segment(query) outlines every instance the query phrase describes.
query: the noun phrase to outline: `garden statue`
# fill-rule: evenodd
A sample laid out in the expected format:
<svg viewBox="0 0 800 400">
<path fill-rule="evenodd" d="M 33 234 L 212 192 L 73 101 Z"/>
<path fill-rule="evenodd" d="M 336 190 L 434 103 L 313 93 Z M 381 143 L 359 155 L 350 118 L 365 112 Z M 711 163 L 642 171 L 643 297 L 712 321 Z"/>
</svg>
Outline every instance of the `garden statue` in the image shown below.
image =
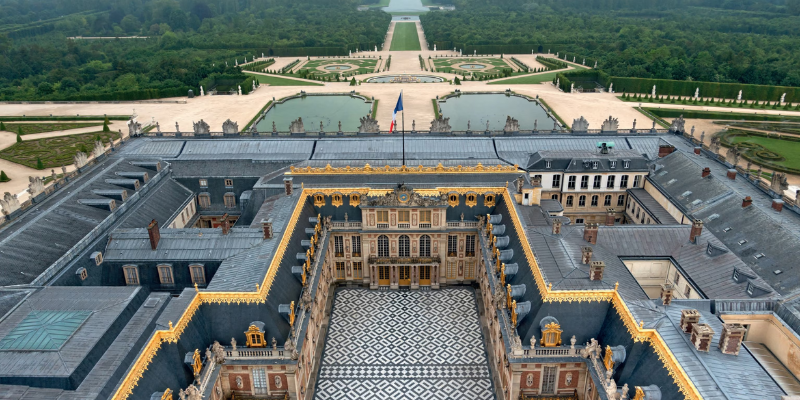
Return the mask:
<svg viewBox="0 0 800 400">
<path fill-rule="evenodd" d="M 654 97 L 656 96 L 656 85 L 653 85 L 652 92 L 651 91 L 651 96 Z"/>
<path fill-rule="evenodd" d="M 375 52 L 377 52 L 378 51 L 377 46 L 376 44 L 375 48 Z"/>
<path fill-rule="evenodd" d="M 204 90 L 202 86 L 200 86 L 200 96 L 204 96 Z"/>
<path fill-rule="evenodd" d="M 585 57 L 582 62 L 582 66 L 583 64 L 585 67 L 586 63 Z"/>
<path fill-rule="evenodd" d="M 436 44 L 434 44 L 433 49 L 434 52 L 437 51 Z"/>
<path fill-rule="evenodd" d="M 571 83 L 570 89 L 570 93 L 574 93 L 574 83 Z"/>
<path fill-rule="evenodd" d="M 574 55 L 573 57 L 573 63 L 577 62 L 576 61 L 576 57 Z"/>
<path fill-rule="evenodd" d="M 694 96 L 695 99 L 699 98 L 699 87 L 697 88 L 696 89 Z"/>
<path fill-rule="evenodd" d="M 613 86 L 613 82 L 612 82 L 609 87 L 609 91 L 610 93 L 614 93 Z"/>
<path fill-rule="evenodd" d="M 535 119 L 534 123 L 534 127 L 533 131 L 537 131 L 538 129 L 538 119 Z"/>
<path fill-rule="evenodd" d="M 635 119 L 634 118 L 632 130 L 634 133 L 636 130 L 636 126 L 637 120 Z"/>
<path fill-rule="evenodd" d="M 559 52 L 556 53 L 556 58 L 558 58 L 559 54 Z M 549 55 L 549 52 L 548 53 Z"/>
<path fill-rule="evenodd" d="M 241 97 L 242 93 L 241 85 L 238 85 L 238 95 L 240 95 Z"/>
<path fill-rule="evenodd" d="M 557 78 L 556 83 L 556 87 L 559 88 L 560 86 L 560 78 Z"/>
<path fill-rule="evenodd" d="M 742 99 L 742 90 L 740 90 L 737 97 L 737 101 L 741 101 Z"/>
<path fill-rule="evenodd" d="M 238 66 L 238 59 L 235 59 L 235 66 Z"/>
<path fill-rule="evenodd" d="M 342 131 L 341 126 L 341 121 L 338 121 L 338 132 L 341 132 Z"/>
<path fill-rule="evenodd" d="M 256 84 L 254 79 L 252 82 L 252 89 L 254 92 L 256 88 Z"/>
<path fill-rule="evenodd" d="M 594 65 L 594 69 L 598 68 L 597 67 L 597 61 L 595 61 Z"/>
<path fill-rule="evenodd" d="M 783 93 L 781 97 L 780 102 L 782 104 L 784 104 L 786 95 L 786 93 Z"/>
</svg>

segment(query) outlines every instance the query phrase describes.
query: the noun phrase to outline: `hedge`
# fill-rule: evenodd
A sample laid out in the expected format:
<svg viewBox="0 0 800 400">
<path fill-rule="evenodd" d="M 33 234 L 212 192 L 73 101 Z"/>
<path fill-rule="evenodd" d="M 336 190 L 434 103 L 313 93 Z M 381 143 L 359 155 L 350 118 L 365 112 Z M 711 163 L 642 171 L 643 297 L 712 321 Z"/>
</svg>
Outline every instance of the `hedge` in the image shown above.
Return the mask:
<svg viewBox="0 0 800 400">
<path fill-rule="evenodd" d="M 110 120 L 127 120 L 131 117 L 127 116 L 112 115 L 110 116 L 81 116 L 75 115 L 77 116 L 0 116 L 0 121 L 93 121 L 102 120 L 107 117 Z"/>
<path fill-rule="evenodd" d="M 64 101 L 120 101 L 143 100 L 156 99 L 170 97 L 184 97 L 188 95 L 188 90 L 193 88 L 186 86 L 186 87 L 158 89 L 145 89 L 129 91 L 123 91 L 103 93 L 83 94 L 68 97 Z"/>
<path fill-rule="evenodd" d="M 650 95 L 654 84 L 658 95 L 686 96 L 693 96 L 698 87 L 702 98 L 715 98 L 736 99 L 741 89 L 743 100 L 773 101 L 780 100 L 781 96 L 786 93 L 785 102 L 800 102 L 800 88 L 794 87 L 759 85 L 731 83 L 668 80 L 664 79 L 631 78 L 620 77 L 612 77 L 611 81 L 614 85 L 615 92 L 645 93 Z"/>
<path fill-rule="evenodd" d="M 559 81 L 559 86 L 563 92 L 569 92 L 571 88 L 572 83 L 589 82 L 598 82 L 607 88 L 612 78 L 607 74 L 601 71 L 592 69 L 587 69 L 585 70 L 579 70 L 559 73 L 555 76 Z"/>
</svg>

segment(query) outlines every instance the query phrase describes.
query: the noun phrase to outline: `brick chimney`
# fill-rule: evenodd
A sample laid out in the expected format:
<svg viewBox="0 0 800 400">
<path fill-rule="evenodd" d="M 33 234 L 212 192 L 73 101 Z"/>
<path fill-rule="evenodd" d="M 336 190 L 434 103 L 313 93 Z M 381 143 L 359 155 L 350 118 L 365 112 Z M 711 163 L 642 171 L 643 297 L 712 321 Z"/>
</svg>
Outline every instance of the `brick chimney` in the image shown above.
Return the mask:
<svg viewBox="0 0 800 400">
<path fill-rule="evenodd" d="M 608 226 L 614 226 L 615 222 L 615 218 L 616 214 L 614 209 L 610 207 L 607 211 L 605 225 Z"/>
<path fill-rule="evenodd" d="M 605 267 L 605 263 L 602 261 L 591 261 L 590 266 L 590 273 L 589 278 L 593 281 L 601 281 L 603 278 L 603 274 Z"/>
<path fill-rule="evenodd" d="M 744 208 L 748 207 L 752 204 L 752 200 L 750 196 L 746 196 L 743 200 L 742 204 L 742 208 Z"/>
<path fill-rule="evenodd" d="M 783 208 L 784 204 L 784 201 L 781 199 L 773 199 L 772 206 L 772 208 L 778 212 L 781 212 Z"/>
<path fill-rule="evenodd" d="M 723 354 L 738 355 L 740 350 L 743 338 L 747 330 L 743 325 L 735 323 L 724 323 L 722 333 L 719 342 L 719 347 Z"/>
<path fill-rule="evenodd" d="M 283 179 L 285 188 L 285 192 L 287 196 L 292 195 L 293 191 L 293 178 L 289 177 L 287 177 Z"/>
<path fill-rule="evenodd" d="M 702 170 L 701 177 L 704 178 L 705 178 L 711 175 L 710 167 L 706 167 Z"/>
<path fill-rule="evenodd" d="M 584 226 L 584 232 L 583 239 L 592 244 L 597 244 L 597 237 L 599 229 L 599 225 L 596 223 L 586 223 Z"/>
<path fill-rule="evenodd" d="M 699 323 L 695 323 L 692 325 L 691 336 L 691 341 L 695 347 L 698 351 L 709 352 L 710 348 L 710 344 L 713 338 L 714 330 L 707 324 Z"/>
<path fill-rule="evenodd" d="M 670 305 L 673 298 L 674 287 L 675 286 L 669 283 L 664 283 L 666 284 L 661 284 L 661 297 L 663 305 Z"/>
<path fill-rule="evenodd" d="M 270 220 L 262 220 L 263 237 L 266 241 L 266 239 L 271 239 L 273 236 L 273 224 L 272 219 L 268 219 Z"/>
<path fill-rule="evenodd" d="M 560 219 L 554 219 L 552 222 L 552 233 L 553 235 L 557 235 L 561 234 L 562 222 Z"/>
<path fill-rule="evenodd" d="M 694 147 L 694 154 L 699 155 L 701 154 L 701 151 L 702 147 Z"/>
<path fill-rule="evenodd" d="M 147 227 L 150 242 L 152 250 L 156 250 L 158 246 L 160 239 L 160 232 L 158 223 L 154 218 Z"/>
<path fill-rule="evenodd" d="M 229 217 L 227 213 L 226 213 L 222 216 L 221 223 L 222 235 L 226 235 L 229 233 L 230 229 L 230 222 Z"/>
<path fill-rule="evenodd" d="M 693 221 L 692 226 L 690 232 L 690 242 L 694 244 L 697 244 L 697 237 L 698 237 L 702 234 L 703 226 L 703 221 L 698 219 Z"/>
<path fill-rule="evenodd" d="M 581 262 L 583 264 L 590 264 L 593 252 L 592 248 L 587 246 L 581 248 L 582 253 Z"/>
<path fill-rule="evenodd" d="M 686 333 L 692 333 L 693 325 L 699 323 L 700 316 L 699 312 L 695 309 L 685 309 L 681 310 L 681 314 L 680 325 L 682 330 Z"/>
<path fill-rule="evenodd" d="M 671 145 L 661 145 L 659 146 L 659 150 L 658 157 L 660 158 L 664 157 L 672 153 L 675 149 L 675 147 Z"/>
<path fill-rule="evenodd" d="M 728 179 L 733 180 L 737 179 L 736 178 L 737 173 L 736 169 L 728 169 L 727 171 L 727 175 Z"/>
</svg>

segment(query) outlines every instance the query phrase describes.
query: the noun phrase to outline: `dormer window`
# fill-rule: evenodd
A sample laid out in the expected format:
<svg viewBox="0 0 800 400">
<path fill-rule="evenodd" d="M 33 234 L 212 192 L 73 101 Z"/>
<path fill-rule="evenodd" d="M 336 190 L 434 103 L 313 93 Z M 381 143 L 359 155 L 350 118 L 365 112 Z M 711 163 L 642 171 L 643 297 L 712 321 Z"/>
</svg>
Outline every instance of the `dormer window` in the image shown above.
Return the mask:
<svg viewBox="0 0 800 400">
<path fill-rule="evenodd" d="M 615 160 L 611 160 L 609 161 L 610 163 L 610 168 L 616 168 L 617 161 Z"/>
<path fill-rule="evenodd" d="M 599 163 L 598 161 L 592 161 L 592 169 L 598 169 Z"/>
<path fill-rule="evenodd" d="M 723 232 L 727 232 L 726 233 L 732 230 L 732 228 L 731 227 L 727 227 L 723 229 Z"/>
<path fill-rule="evenodd" d="M 233 180 L 231 179 L 225 179 L 225 186 L 229 188 L 232 187 L 233 187 Z"/>
<path fill-rule="evenodd" d="M 623 168 L 626 169 L 630 168 L 630 160 L 623 160 Z"/>
<path fill-rule="evenodd" d="M 752 296 L 754 291 L 753 286 L 751 283 L 748 283 L 746 291 L 748 295 Z"/>
<path fill-rule="evenodd" d="M 551 161 L 547 160 L 545 162 L 545 167 L 546 169 L 550 169 L 551 167 Z"/>
<path fill-rule="evenodd" d="M 759 253 L 754 256 L 755 259 L 760 259 L 766 256 L 765 255 L 764 253 Z"/>
<path fill-rule="evenodd" d="M 747 240 L 745 239 L 743 239 L 737 242 L 740 246 L 746 244 L 747 242 Z"/>
<path fill-rule="evenodd" d="M 199 179 L 199 186 L 202 188 L 207 188 L 208 186 L 208 180 L 206 179 Z"/>
</svg>

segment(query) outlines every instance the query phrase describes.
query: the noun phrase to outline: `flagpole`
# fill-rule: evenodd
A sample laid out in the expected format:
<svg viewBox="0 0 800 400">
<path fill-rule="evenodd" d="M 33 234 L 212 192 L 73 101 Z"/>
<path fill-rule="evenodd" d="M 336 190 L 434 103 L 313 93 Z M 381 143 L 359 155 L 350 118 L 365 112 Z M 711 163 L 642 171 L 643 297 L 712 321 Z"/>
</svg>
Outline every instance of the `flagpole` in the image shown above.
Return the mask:
<svg viewBox="0 0 800 400">
<path fill-rule="evenodd" d="M 404 128 L 404 107 L 403 105 L 402 118 L 401 116 L 402 130 L 402 165 L 405 166 L 405 152 L 404 133 L 405 133 Z M 402 98 L 402 89 L 401 91 L 401 100 Z"/>
</svg>

